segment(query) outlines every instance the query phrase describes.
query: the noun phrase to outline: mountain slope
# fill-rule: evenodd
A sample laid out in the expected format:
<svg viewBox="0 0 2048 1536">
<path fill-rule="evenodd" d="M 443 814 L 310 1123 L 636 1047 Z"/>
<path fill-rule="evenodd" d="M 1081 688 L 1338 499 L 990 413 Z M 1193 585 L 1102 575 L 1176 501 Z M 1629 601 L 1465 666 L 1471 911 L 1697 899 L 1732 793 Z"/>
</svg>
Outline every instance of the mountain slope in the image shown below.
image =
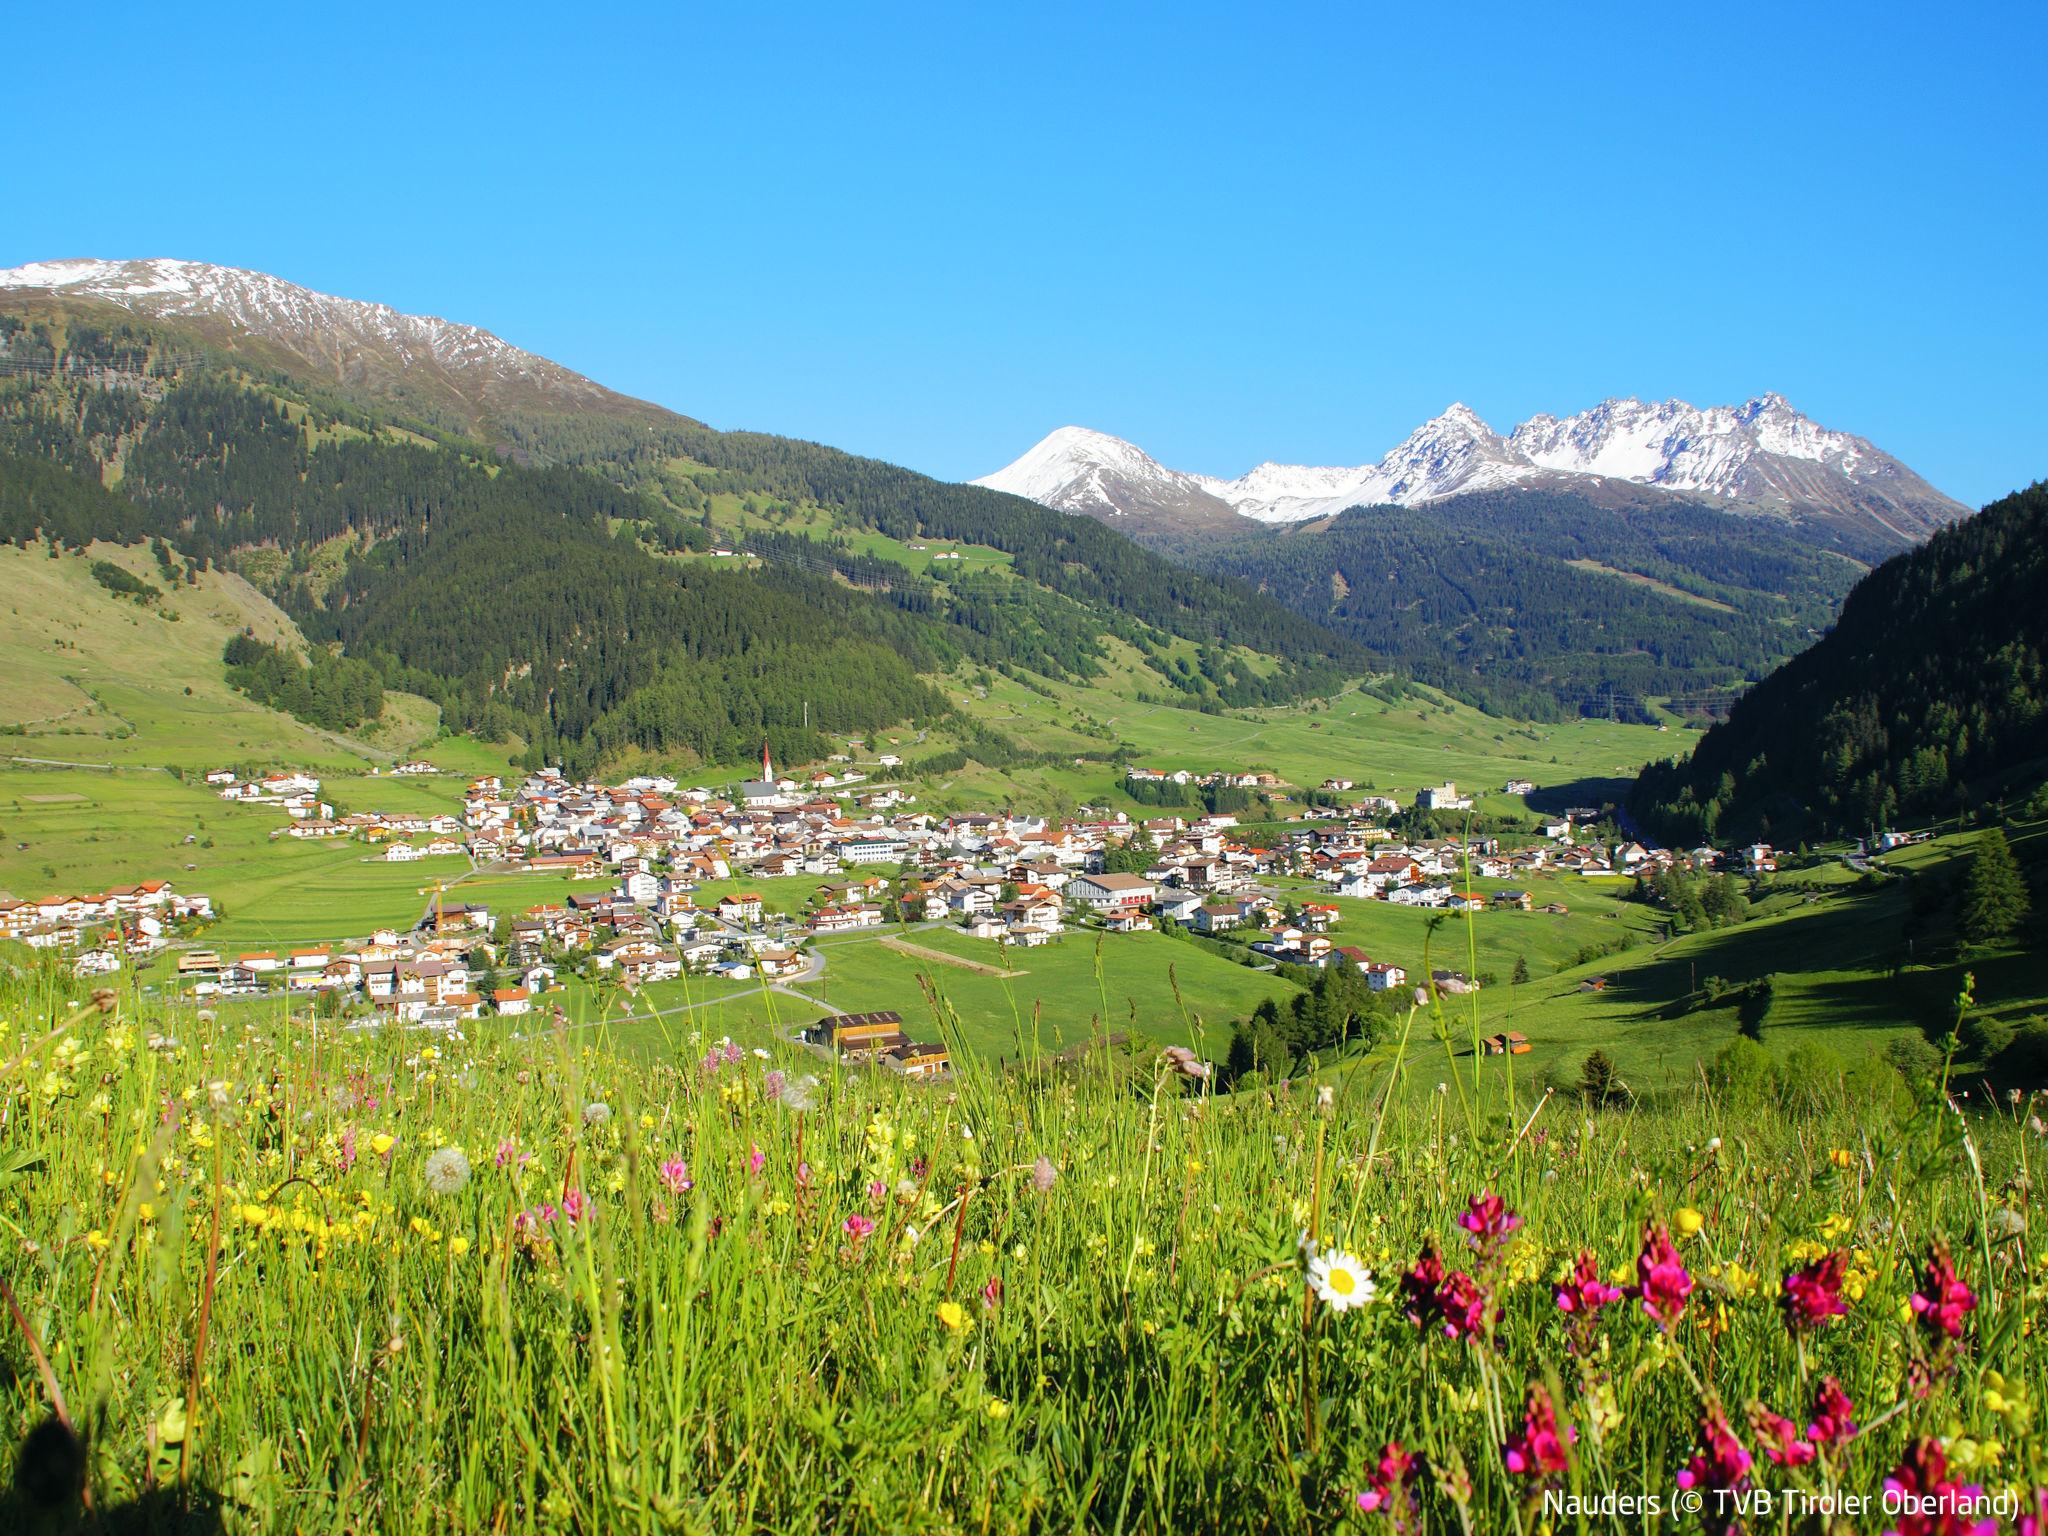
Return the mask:
<svg viewBox="0 0 2048 1536">
<path fill-rule="evenodd" d="M 1422 506 L 1455 495 L 1517 487 L 1597 493 L 1636 486 L 1716 502 L 1731 510 L 1792 520 L 1851 552 L 1889 551 L 1915 542 L 1967 510 L 1863 439 L 1820 427 L 1773 393 L 1734 407 L 1696 408 L 1679 401 L 1611 400 L 1571 417 L 1535 416 L 1504 437 L 1461 403 L 1425 423 L 1376 463 L 1351 468 L 1264 464 L 1233 481 L 1168 470 L 1129 443 L 1079 428 L 1062 428 L 1008 468 L 977 483 L 998 485 L 1061 509 L 1099 516 L 1159 511 L 1175 498 L 1192 498 L 1204 510 L 1218 500 L 1257 522 L 1305 522 L 1364 505 Z"/>
<path fill-rule="evenodd" d="M 1323 523 L 1207 546 L 1193 557 L 1206 567 L 1239 573 L 1306 616 L 1340 631 L 1448 692 L 1501 711 L 1535 718 L 1571 711 L 1647 720 L 1654 699 L 1686 713 L 1710 713 L 1824 629 L 1859 568 L 1835 554 L 1816 551 L 1778 524 L 1741 524 L 1717 509 L 1641 491 L 1601 506 L 1572 491 L 1522 487 L 1453 497 L 1424 506 L 1356 509 Z"/>
<path fill-rule="evenodd" d="M 246 572 L 289 609 L 308 635 L 376 662 L 389 685 L 433 697 L 455 727 L 523 737 L 535 753 L 581 764 L 635 746 L 723 759 L 768 734 L 781 758 L 800 762 L 828 750 L 822 731 L 857 732 L 946 709 L 917 679 L 971 663 L 1081 679 L 1104 666 L 1112 638 L 1134 649 L 1192 705 L 1237 706 L 1325 692 L 1369 667 L 1364 652 L 1241 584 L 1182 569 L 1094 522 L 786 438 L 724 433 L 636 401 L 578 411 L 495 408 L 504 354 L 444 344 L 435 355 L 484 405 L 462 421 L 492 435 L 508 457 L 409 411 L 404 363 L 394 390 L 372 369 L 335 386 L 332 371 L 293 352 L 286 371 L 255 368 L 253 332 L 224 354 L 188 318 L 146 320 L 106 299 L 43 288 L 0 294 L 0 448 L 23 492 L 6 503 L 0 536 L 16 541 L 166 538 L 188 557 Z M 889 555 L 935 538 L 976 546 L 978 559 L 917 577 Z M 718 538 L 744 508 L 750 561 L 697 560 Z M 823 539 L 771 533 L 794 508 L 822 518 Z M 172 292 L 175 303 L 222 302 L 248 288 L 195 285 Z M 510 377 L 553 377 L 522 362 Z"/>
<path fill-rule="evenodd" d="M 1166 469 L 1126 441 L 1071 425 L 1054 431 L 1019 460 L 971 484 L 1023 497 L 1060 511 L 1113 519 L 1125 517 L 1166 519 L 1174 522 L 1248 526 L 1209 479 Z"/>
<path fill-rule="evenodd" d="M 1952 813 L 1963 796 L 1998 792 L 2038 777 L 2048 764 L 2048 607 L 2048 482 L 2003 499 L 1872 572 L 1850 593 L 1832 632 L 1756 685 L 1683 761 L 1647 767 L 1631 798 L 1637 814 L 1672 838 L 1773 836 L 1786 842 L 1810 833 L 1861 832 L 1883 827 L 1895 817 Z"/>
<path fill-rule="evenodd" d="M 657 409 L 611 391 L 554 362 L 514 347 L 487 330 L 438 318 L 408 315 L 384 305 L 322 294 L 264 273 L 206 263 L 166 259 L 122 260 L 75 259 L 32 263 L 0 272 L 0 295 L 31 301 L 38 294 L 104 302 L 147 318 L 174 321 L 207 343 L 312 382 L 348 388 L 419 413 L 435 421 L 473 431 L 499 413 L 601 411 L 634 415 L 659 414 Z"/>
</svg>

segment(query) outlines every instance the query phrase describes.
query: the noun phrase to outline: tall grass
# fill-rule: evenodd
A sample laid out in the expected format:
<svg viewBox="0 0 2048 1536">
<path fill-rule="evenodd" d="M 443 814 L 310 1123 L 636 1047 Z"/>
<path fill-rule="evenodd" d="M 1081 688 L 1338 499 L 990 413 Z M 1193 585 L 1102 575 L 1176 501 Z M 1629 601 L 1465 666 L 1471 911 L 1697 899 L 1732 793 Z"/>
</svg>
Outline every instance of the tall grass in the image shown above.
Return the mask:
<svg viewBox="0 0 2048 1536">
<path fill-rule="evenodd" d="M 651 1066 L 614 1056 L 584 1032 L 513 1044 L 350 1032 L 288 1016 L 142 1012 L 112 995 L 78 1010 L 42 982 L 0 998 L 0 1268 L 20 1317 L 0 1313 L 9 1441 L 60 1412 L 87 1443 L 85 1486 L 95 1510 L 206 1508 L 236 1528 L 310 1531 L 1289 1530 L 1617 1528 L 1543 1513 L 1540 1490 L 1671 1492 L 1713 1426 L 1729 1425 L 1756 1485 L 1868 1492 L 1933 1436 L 1955 1481 L 2032 1491 L 2047 1462 L 2034 1429 L 2048 1377 L 2028 1326 L 2043 1297 L 2025 1106 L 1959 1112 L 1935 1084 L 1853 1104 L 1810 1084 L 1797 1107 L 1725 1113 L 1708 1097 L 1643 1113 L 1591 1113 L 1555 1097 L 1519 1106 L 1457 1078 L 1442 1025 L 1404 1019 L 1395 1064 L 1217 1098 L 1172 1063 L 1096 1050 L 1070 1069 L 1000 1072 L 970 1060 L 943 1086 L 833 1069 L 793 1047 L 772 1061 L 678 1030 L 675 1060 Z M 1665 1323 L 1627 1294 L 1588 1317 L 1559 1310 L 1554 1289 L 1584 1252 L 1605 1284 L 1633 1286 L 1644 1238 L 1668 1230 L 1695 1289 Z M 1853 1399 L 1862 1432 L 1794 1467 L 1768 1460 L 1762 1405 L 1803 1428 L 1828 1375 Z M 1842 1316 L 1796 1331 L 1781 1304 L 1783 1275 L 1842 1252 Z M 1953 1339 L 1912 1308 L 1933 1245 L 1950 1251 L 1977 1303 Z M 1400 1281 L 1428 1244 L 1471 1279 L 1481 1310 L 1452 1338 L 1435 1292 Z M 1306 1283 L 1303 1241 L 1371 1269 L 1378 1298 L 1340 1311 Z M 1560 1420 L 1561 1464 L 1513 1473 L 1505 1451 L 1539 1440 L 1545 1401 Z M 1469 1204 L 1495 1191 L 1519 1226 Z M 1678 1516 L 1620 1527 L 1693 1528 Z"/>
</svg>

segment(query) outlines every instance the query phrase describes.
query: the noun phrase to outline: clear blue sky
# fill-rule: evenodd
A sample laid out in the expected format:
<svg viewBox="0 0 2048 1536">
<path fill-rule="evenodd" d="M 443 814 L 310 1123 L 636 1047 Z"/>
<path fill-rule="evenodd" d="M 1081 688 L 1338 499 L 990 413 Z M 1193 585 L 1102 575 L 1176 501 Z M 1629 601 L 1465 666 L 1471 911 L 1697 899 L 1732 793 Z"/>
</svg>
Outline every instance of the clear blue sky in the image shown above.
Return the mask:
<svg viewBox="0 0 2048 1536">
<path fill-rule="evenodd" d="M 1853 6 L 1458 5 L 818 6 L 481 7 L 451 20 L 436 7 L 213 10 L 209 24 L 155 7 L 100 6 L 90 27 L 47 5 L 10 14 L 0 266 L 43 257 L 174 255 L 258 268 L 325 290 L 478 323 L 620 388 L 723 425 L 792 432 L 962 479 L 996 467 L 1069 420 L 1130 437 L 1177 467 L 1232 474 L 1260 459 L 1356 463 L 1457 398 L 1496 425 L 1629 393 L 1723 403 L 1775 388 L 1822 422 L 1864 434 L 1971 503 L 2048 473 L 2048 136 L 2039 119 L 2048 7 Z"/>
</svg>

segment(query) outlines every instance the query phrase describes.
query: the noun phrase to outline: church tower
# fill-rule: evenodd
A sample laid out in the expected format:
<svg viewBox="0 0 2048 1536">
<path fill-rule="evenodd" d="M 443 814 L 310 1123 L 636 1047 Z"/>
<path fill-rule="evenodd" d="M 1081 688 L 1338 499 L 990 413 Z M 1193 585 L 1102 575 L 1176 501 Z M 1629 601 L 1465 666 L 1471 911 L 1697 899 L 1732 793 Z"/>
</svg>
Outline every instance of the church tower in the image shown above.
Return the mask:
<svg viewBox="0 0 2048 1536">
<path fill-rule="evenodd" d="M 774 771 L 768 743 L 764 740 L 761 759 L 762 781 L 768 783 L 773 783 L 776 777 Z"/>
</svg>

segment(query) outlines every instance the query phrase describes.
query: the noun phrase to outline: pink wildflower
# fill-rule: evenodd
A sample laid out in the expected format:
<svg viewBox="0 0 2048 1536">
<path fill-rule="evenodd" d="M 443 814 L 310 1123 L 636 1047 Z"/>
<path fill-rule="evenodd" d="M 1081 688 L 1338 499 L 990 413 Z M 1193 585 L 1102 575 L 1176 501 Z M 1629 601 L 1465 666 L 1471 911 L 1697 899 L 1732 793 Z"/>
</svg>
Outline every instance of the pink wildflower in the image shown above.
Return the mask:
<svg viewBox="0 0 2048 1536">
<path fill-rule="evenodd" d="M 1960 1276 L 1945 1245 L 1937 1242 L 1932 1248 L 1923 1273 L 1922 1288 L 1911 1295 L 1910 1307 L 1928 1330 L 1952 1339 L 1960 1337 L 1966 1315 L 1976 1307 L 1976 1298 Z"/>
<path fill-rule="evenodd" d="M 750 1175 L 758 1176 L 764 1167 L 766 1160 L 766 1155 L 757 1143 L 751 1143 L 747 1164 Z"/>
<path fill-rule="evenodd" d="M 993 1313 L 1000 1305 L 1003 1293 L 1003 1283 L 1000 1276 L 991 1276 L 981 1288 L 980 1295 L 984 1310 Z"/>
<path fill-rule="evenodd" d="M 1847 1311 L 1847 1303 L 1840 1293 L 1848 1262 L 1848 1254 L 1836 1250 L 1784 1276 L 1781 1303 L 1788 1327 L 1795 1333 L 1812 1331 Z"/>
<path fill-rule="evenodd" d="M 573 1225 L 586 1219 L 592 1213 L 588 1196 L 579 1188 L 569 1190 L 563 1197 L 561 1210 L 564 1217 Z"/>
<path fill-rule="evenodd" d="M 1456 1217 L 1457 1224 L 1468 1233 L 1468 1245 L 1482 1256 L 1482 1261 L 1491 1257 L 1521 1223 L 1523 1219 L 1508 1210 L 1500 1196 L 1483 1190 L 1479 1195 L 1469 1198 L 1467 1209 Z"/>
<path fill-rule="evenodd" d="M 887 1185 L 882 1179 L 873 1179 L 867 1186 L 867 1195 L 871 1202 L 879 1203 L 884 1199 L 887 1193 Z"/>
<path fill-rule="evenodd" d="M 1621 1290 L 1603 1282 L 1597 1262 L 1591 1252 L 1582 1250 L 1577 1259 L 1572 1274 L 1554 1288 L 1556 1306 L 1560 1311 L 1589 1319 L 1602 1308 L 1620 1299 L 1623 1294 Z"/>
<path fill-rule="evenodd" d="M 1694 1287 L 1694 1282 L 1679 1256 L 1666 1227 L 1661 1223 L 1654 1223 L 1645 1229 L 1642 1249 L 1637 1262 L 1638 1283 L 1633 1293 L 1641 1299 L 1644 1311 L 1667 1330 L 1677 1322 Z"/>
<path fill-rule="evenodd" d="M 686 1161 L 679 1157 L 664 1160 L 657 1169 L 662 1183 L 672 1195 L 679 1196 L 694 1187 Z"/>
<path fill-rule="evenodd" d="M 1979 1485 L 1958 1483 L 1949 1478 L 1946 1457 L 1939 1440 L 1925 1437 L 1916 1442 L 1903 1462 L 1884 1480 L 1885 1508 L 1896 1513 L 1897 1522 L 1885 1536 L 1996 1536 L 1998 1524 L 1996 1517 L 1972 1518 L 1981 1505 L 1984 1491 Z"/>
<path fill-rule="evenodd" d="M 342 1134 L 340 1146 L 339 1169 L 344 1174 L 350 1170 L 357 1159 L 357 1141 L 355 1129 L 349 1126 Z"/>
<path fill-rule="evenodd" d="M 1857 1426 L 1853 1420 L 1854 1406 L 1834 1376 L 1830 1375 L 1823 1380 L 1815 1395 L 1812 1418 L 1805 1432 L 1815 1444 L 1824 1448 L 1838 1447 L 1853 1439 L 1857 1432 Z"/>
<path fill-rule="evenodd" d="M 1374 1468 L 1368 1475 L 1368 1488 L 1356 1496 L 1357 1506 L 1362 1513 L 1385 1512 L 1398 1524 L 1411 1505 L 1410 1486 L 1417 1476 L 1414 1460 L 1396 1440 L 1385 1444 Z"/>
<path fill-rule="evenodd" d="M 1747 1489 L 1752 1458 L 1736 1437 L 1723 1415 L 1711 1409 L 1702 1421 L 1702 1444 L 1685 1468 L 1675 1478 L 1681 1489 L 1698 1492 L 1704 1496 L 1703 1523 L 1710 1536 L 1722 1536 L 1739 1528 L 1739 1516 L 1733 1499 L 1722 1496 Z"/>
<path fill-rule="evenodd" d="M 1414 1265 L 1400 1279 L 1400 1288 L 1407 1302 L 1407 1315 L 1419 1328 L 1437 1313 L 1436 1295 L 1445 1273 L 1440 1255 L 1432 1240 L 1425 1239 L 1424 1245 Z"/>
<path fill-rule="evenodd" d="M 1560 1429 L 1554 1404 L 1546 1388 L 1532 1383 L 1527 1392 L 1522 1428 L 1509 1437 L 1503 1449 L 1504 1464 L 1510 1473 L 1527 1477 L 1545 1477 L 1565 1471 L 1569 1465 L 1568 1447 L 1576 1433 L 1568 1427 Z"/>
<path fill-rule="evenodd" d="M 849 1216 L 842 1222 L 842 1229 L 854 1242 L 857 1247 L 875 1230 L 875 1222 L 864 1214 L 854 1214 Z"/>
<path fill-rule="evenodd" d="M 1445 1335 L 1453 1340 L 1486 1332 L 1487 1293 L 1472 1276 L 1462 1271 L 1454 1271 L 1446 1276 L 1437 1293 L 1437 1305 L 1443 1317 Z"/>
<path fill-rule="evenodd" d="M 1759 1404 L 1752 1406 L 1750 1418 L 1751 1429 L 1766 1457 L 1774 1464 L 1795 1467 L 1808 1465 L 1817 1455 L 1815 1446 L 1802 1437 L 1797 1424 Z"/>
</svg>

